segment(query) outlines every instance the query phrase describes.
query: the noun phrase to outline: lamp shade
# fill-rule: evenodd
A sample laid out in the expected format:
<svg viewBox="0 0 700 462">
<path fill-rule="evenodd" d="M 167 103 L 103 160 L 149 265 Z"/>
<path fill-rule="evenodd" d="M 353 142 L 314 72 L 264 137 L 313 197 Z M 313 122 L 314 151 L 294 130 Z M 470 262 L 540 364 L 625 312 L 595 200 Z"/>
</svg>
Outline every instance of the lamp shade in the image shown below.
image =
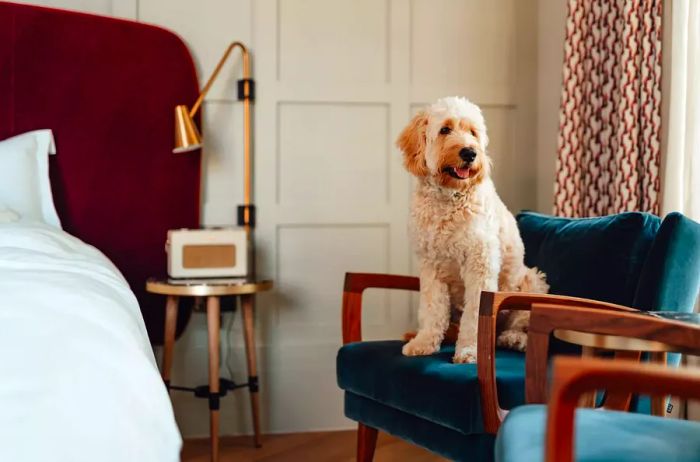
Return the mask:
<svg viewBox="0 0 700 462">
<path fill-rule="evenodd" d="M 201 136 L 188 110 L 187 106 L 183 105 L 178 105 L 175 109 L 175 144 L 173 149 L 173 153 L 182 153 L 191 151 L 200 148 L 202 143 Z"/>
</svg>

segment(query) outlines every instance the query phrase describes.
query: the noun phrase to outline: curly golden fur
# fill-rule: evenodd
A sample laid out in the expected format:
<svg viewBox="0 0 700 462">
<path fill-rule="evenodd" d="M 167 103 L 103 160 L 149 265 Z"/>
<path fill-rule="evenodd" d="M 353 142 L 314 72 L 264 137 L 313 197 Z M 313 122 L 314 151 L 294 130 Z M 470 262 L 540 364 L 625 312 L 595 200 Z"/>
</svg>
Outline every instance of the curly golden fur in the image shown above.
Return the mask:
<svg viewBox="0 0 700 462">
<path fill-rule="evenodd" d="M 418 333 L 403 346 L 403 354 L 410 356 L 431 354 L 438 350 L 450 323 L 451 306 L 461 310 L 454 362 L 476 362 L 478 306 L 481 291 L 509 291 L 548 292 L 544 274 L 524 265 L 524 248 L 515 219 L 498 196 L 491 178 L 491 160 L 487 153 L 488 138 L 485 124 L 480 108 L 464 98 L 452 97 L 441 99 L 414 117 L 398 138 L 397 145 L 403 153 L 404 167 L 418 179 L 412 204 L 410 230 L 415 249 L 421 261 L 419 323 Z M 499 345 L 520 350 L 525 350 L 529 315 L 525 312 L 512 312 L 500 321 Z"/>
</svg>

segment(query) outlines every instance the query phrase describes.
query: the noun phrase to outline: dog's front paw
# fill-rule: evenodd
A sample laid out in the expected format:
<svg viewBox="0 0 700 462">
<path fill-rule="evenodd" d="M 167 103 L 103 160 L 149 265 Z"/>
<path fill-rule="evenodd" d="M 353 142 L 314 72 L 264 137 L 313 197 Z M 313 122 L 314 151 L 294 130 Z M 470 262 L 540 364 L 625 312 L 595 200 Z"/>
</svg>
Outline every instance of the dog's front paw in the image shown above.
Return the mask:
<svg viewBox="0 0 700 462">
<path fill-rule="evenodd" d="M 453 363 L 464 363 L 473 364 L 477 362 L 477 353 L 475 347 L 465 347 L 457 349 L 455 354 L 453 358 Z"/>
<path fill-rule="evenodd" d="M 438 350 L 439 346 L 434 343 L 436 342 L 429 342 L 422 339 L 418 337 L 415 337 L 403 346 L 402 351 L 403 355 L 408 356 L 419 356 L 430 355 L 434 353 Z"/>
<path fill-rule="evenodd" d="M 500 347 L 514 350 L 522 352 L 526 352 L 527 341 L 528 337 L 526 332 L 515 330 L 505 330 L 499 334 L 496 341 L 496 345 Z"/>
</svg>

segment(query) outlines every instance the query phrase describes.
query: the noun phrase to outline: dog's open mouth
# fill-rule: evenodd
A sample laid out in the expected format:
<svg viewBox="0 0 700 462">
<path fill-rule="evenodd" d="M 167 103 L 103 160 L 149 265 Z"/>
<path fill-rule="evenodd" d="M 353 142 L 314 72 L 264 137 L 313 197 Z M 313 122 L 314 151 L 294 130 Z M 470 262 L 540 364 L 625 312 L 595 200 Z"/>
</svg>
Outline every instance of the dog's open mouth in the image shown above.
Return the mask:
<svg viewBox="0 0 700 462">
<path fill-rule="evenodd" d="M 463 180 L 469 178 L 471 170 L 468 164 L 465 164 L 461 167 L 447 167 L 443 168 L 443 172 L 447 173 L 452 177 L 456 179 Z"/>
</svg>

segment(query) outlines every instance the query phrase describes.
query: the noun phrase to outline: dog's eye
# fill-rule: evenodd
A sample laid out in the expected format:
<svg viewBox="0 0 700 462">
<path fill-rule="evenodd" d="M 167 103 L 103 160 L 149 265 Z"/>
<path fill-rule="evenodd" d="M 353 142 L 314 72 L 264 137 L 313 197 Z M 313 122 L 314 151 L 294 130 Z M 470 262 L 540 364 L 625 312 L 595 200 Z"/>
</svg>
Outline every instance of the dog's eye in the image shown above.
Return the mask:
<svg viewBox="0 0 700 462">
<path fill-rule="evenodd" d="M 446 135 L 450 133 L 451 133 L 452 129 L 449 127 L 445 126 L 441 128 L 439 133 L 442 135 Z"/>
<path fill-rule="evenodd" d="M 470 131 L 472 135 L 472 136 L 477 137 L 477 133 L 476 133 L 475 129 L 472 128 Z"/>
</svg>

